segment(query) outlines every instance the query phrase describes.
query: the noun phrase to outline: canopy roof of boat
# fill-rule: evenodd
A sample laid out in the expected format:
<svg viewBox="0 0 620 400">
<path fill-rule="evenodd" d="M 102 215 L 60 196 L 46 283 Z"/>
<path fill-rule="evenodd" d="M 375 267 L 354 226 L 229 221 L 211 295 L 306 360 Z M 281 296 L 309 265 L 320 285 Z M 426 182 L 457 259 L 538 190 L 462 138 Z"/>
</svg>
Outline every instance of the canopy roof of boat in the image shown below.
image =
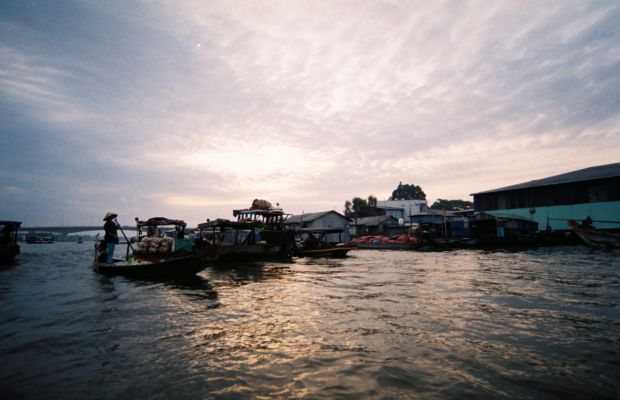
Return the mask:
<svg viewBox="0 0 620 400">
<path fill-rule="evenodd" d="M 283 209 L 279 208 L 272 208 L 268 209 L 241 209 L 233 210 L 233 216 L 244 215 L 260 215 L 265 216 L 284 215 Z"/>
<path fill-rule="evenodd" d="M 155 217 L 151 218 L 146 221 L 141 221 L 136 217 L 135 219 L 138 227 L 143 226 L 176 226 L 185 227 L 186 223 L 182 220 L 178 220 L 170 219 L 163 217 Z"/>
<path fill-rule="evenodd" d="M 12 221 L 4 220 L 0 220 L 0 225 L 10 225 L 17 228 L 21 226 L 22 222 L 18 221 Z"/>
<path fill-rule="evenodd" d="M 257 224 L 256 222 L 248 221 L 244 221 L 240 222 L 236 221 L 232 221 L 227 219 L 215 219 L 217 220 L 208 221 L 204 223 L 198 224 L 198 229 L 204 229 L 225 228 L 227 227 L 239 229 L 250 229 Z"/>
</svg>

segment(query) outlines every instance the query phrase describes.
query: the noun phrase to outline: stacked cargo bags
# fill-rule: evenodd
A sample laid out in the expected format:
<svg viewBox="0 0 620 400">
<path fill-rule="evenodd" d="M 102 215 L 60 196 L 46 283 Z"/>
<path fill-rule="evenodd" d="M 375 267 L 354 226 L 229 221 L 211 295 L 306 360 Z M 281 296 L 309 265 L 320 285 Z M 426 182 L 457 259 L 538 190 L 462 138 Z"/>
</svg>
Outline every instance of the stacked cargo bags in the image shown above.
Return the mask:
<svg viewBox="0 0 620 400">
<path fill-rule="evenodd" d="M 173 245 L 174 241 L 171 237 L 156 238 L 148 237 L 144 237 L 138 243 L 136 249 L 137 253 L 167 253 L 173 250 Z"/>
<path fill-rule="evenodd" d="M 371 243 L 392 244 L 404 244 L 409 243 L 416 244 L 418 239 L 414 236 L 410 236 L 406 234 L 402 234 L 396 237 L 392 238 L 385 236 L 364 236 L 353 239 L 350 243 L 357 244 Z"/>
<path fill-rule="evenodd" d="M 252 210 L 261 209 L 268 210 L 272 208 L 272 204 L 269 201 L 261 199 L 254 199 L 252 203 L 251 208 Z"/>
</svg>

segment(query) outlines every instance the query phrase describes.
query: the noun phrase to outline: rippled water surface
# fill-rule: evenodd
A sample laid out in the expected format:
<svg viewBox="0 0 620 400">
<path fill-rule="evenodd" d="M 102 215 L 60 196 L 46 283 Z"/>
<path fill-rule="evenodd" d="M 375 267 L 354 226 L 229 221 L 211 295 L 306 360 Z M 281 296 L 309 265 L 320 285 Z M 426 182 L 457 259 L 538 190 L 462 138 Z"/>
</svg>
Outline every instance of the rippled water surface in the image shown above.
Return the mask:
<svg viewBox="0 0 620 400">
<path fill-rule="evenodd" d="M 434 399 L 495 398 L 551 399 L 560 398 L 619 398 L 620 387 L 620 254 L 593 252 L 581 247 L 559 247 L 512 253 L 472 251 L 438 252 L 356 251 L 344 260 L 299 259 L 287 264 L 269 263 L 208 267 L 193 279 L 173 281 L 147 281 L 98 275 L 90 269 L 91 244 L 61 243 L 50 245 L 23 245 L 18 265 L 0 270 L 0 392 L 3 398 L 117 399 L 122 398 L 426 398 Z"/>
</svg>

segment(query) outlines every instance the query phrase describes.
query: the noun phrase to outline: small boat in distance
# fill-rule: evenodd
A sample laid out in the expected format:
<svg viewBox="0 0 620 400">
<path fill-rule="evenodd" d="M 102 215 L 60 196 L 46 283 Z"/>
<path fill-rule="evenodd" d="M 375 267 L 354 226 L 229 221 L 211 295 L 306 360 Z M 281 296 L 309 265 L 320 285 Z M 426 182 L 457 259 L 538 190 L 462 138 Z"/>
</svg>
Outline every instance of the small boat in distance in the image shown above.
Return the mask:
<svg viewBox="0 0 620 400">
<path fill-rule="evenodd" d="M 578 224 L 576 221 L 572 220 L 568 220 L 568 224 L 574 233 L 587 245 L 594 248 L 603 249 L 616 249 L 620 248 L 620 233 L 610 232 L 598 229 L 593 226 L 589 223 L 583 224 Z"/>
<path fill-rule="evenodd" d="M 349 251 L 356 249 L 355 246 L 344 244 L 341 239 L 341 234 L 345 231 L 341 228 L 308 228 L 304 229 L 297 229 L 295 232 L 300 244 L 298 247 L 298 255 L 305 257 L 332 257 L 341 258 L 346 257 Z M 338 234 L 339 240 L 335 243 L 331 243 L 327 240 L 330 234 Z"/>
<path fill-rule="evenodd" d="M 9 264 L 13 262 L 15 258 L 20 252 L 20 248 L 17 242 L 17 234 L 18 230 L 22 223 L 18 221 L 0 221 L 1 236 L 0 239 L 0 264 Z"/>
<path fill-rule="evenodd" d="M 44 236 L 46 237 L 40 236 L 31 236 L 26 239 L 26 243 L 31 244 L 54 244 L 55 242 L 52 236 Z"/>
</svg>

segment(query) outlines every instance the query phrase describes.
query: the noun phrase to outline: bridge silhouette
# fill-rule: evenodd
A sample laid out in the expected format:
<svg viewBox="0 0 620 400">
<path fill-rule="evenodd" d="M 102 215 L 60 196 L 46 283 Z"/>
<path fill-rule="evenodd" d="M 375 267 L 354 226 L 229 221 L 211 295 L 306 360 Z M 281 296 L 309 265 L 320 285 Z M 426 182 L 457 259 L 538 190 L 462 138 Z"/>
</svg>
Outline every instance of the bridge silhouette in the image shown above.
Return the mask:
<svg viewBox="0 0 620 400">
<path fill-rule="evenodd" d="M 47 226 L 25 227 L 23 226 L 19 228 L 19 232 L 27 232 L 31 234 L 38 233 L 56 233 L 61 234 L 65 236 L 71 233 L 77 233 L 91 231 L 103 231 L 102 225 L 97 225 L 95 226 Z M 125 230 L 136 231 L 136 226 L 122 226 L 121 229 Z"/>
</svg>

